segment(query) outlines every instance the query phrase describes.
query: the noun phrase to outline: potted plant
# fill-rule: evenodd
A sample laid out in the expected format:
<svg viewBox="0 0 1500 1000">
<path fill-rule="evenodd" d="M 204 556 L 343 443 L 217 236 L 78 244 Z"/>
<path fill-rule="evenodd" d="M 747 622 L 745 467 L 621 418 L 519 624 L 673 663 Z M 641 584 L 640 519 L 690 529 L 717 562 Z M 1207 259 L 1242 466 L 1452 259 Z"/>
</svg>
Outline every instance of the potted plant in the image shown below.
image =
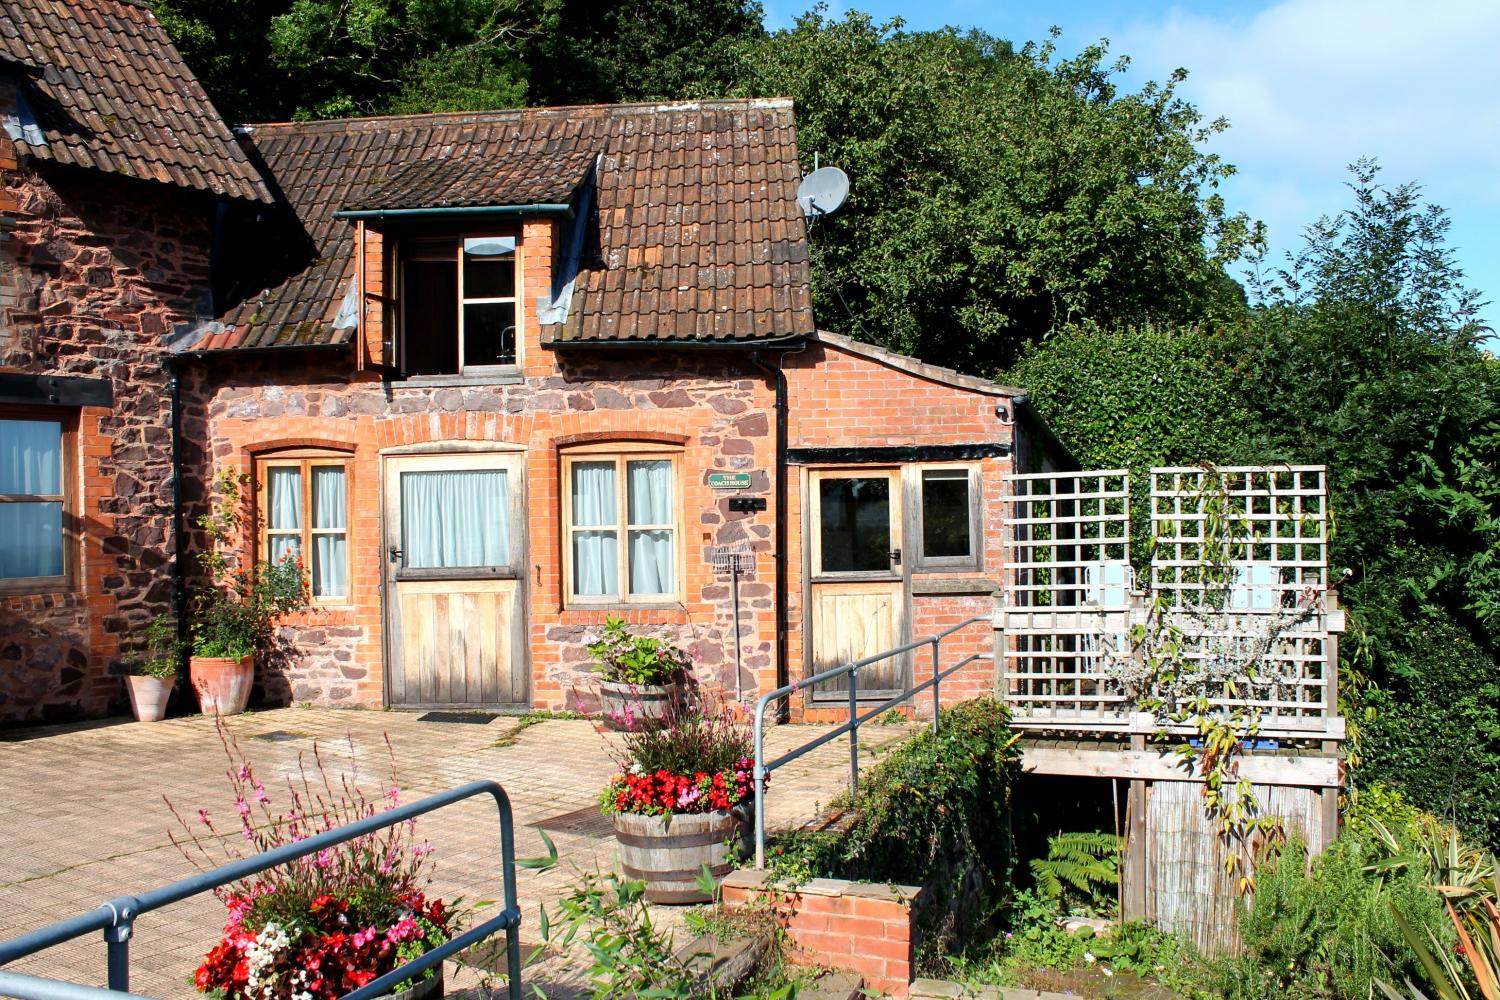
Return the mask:
<svg viewBox="0 0 1500 1000">
<path fill-rule="evenodd" d="M 630 731 L 644 725 L 658 724 L 683 697 L 683 687 L 691 661 L 684 650 L 662 639 L 632 634 L 622 619 L 610 616 L 601 635 L 584 647 L 596 663 L 594 671 L 600 675 L 600 701 L 602 714 L 614 727 Z"/>
<path fill-rule="evenodd" d="M 368 983 L 454 937 L 459 921 L 452 909 L 423 890 L 431 879 L 424 870 L 434 845 L 417 840 L 409 820 L 266 871 L 216 891 L 229 913 L 222 935 L 193 976 L 196 988 L 221 1000 L 333 1000 Z M 191 821 L 172 807 L 177 826 L 170 838 L 189 861 L 202 870 L 287 845 L 395 807 L 400 801 L 393 760 L 386 793 L 366 792 L 361 786 L 356 753 L 351 741 L 348 762 L 329 771 L 315 746 L 308 766 L 303 756 L 282 789 L 267 789 L 235 741 L 221 726 L 220 733 L 229 756 L 237 831 L 222 830 L 206 808 Z M 442 995 L 441 966 L 397 989 L 402 1000 L 424 1000 Z"/>
<path fill-rule="evenodd" d="M 730 711 L 672 710 L 660 726 L 644 728 L 628 735 L 619 770 L 600 795 L 601 811 L 612 817 L 623 875 L 644 882 L 646 899 L 664 903 L 698 903 L 712 899 L 698 879 L 705 865 L 716 882 L 731 871 L 737 850 L 748 835 L 754 807 L 752 737 L 742 719 Z"/>
<path fill-rule="evenodd" d="M 308 582 L 301 556 L 290 552 L 279 560 L 254 562 L 246 569 L 232 564 L 225 551 L 233 545 L 240 527 L 254 523 L 248 513 L 249 476 L 223 469 L 214 479 L 216 497 L 210 511 L 197 520 L 209 539 L 209 546 L 199 557 L 205 574 L 195 596 L 191 625 L 190 679 L 205 714 L 230 715 L 241 713 L 247 705 L 254 679 L 254 653 L 267 647 L 275 625 L 284 615 L 308 606 Z"/>
<path fill-rule="evenodd" d="M 159 615 L 145 628 L 140 656 L 126 661 L 126 683 L 133 714 L 138 722 L 155 722 L 164 718 L 169 698 L 174 688 L 183 645 L 178 639 L 176 625 L 169 616 Z"/>
</svg>

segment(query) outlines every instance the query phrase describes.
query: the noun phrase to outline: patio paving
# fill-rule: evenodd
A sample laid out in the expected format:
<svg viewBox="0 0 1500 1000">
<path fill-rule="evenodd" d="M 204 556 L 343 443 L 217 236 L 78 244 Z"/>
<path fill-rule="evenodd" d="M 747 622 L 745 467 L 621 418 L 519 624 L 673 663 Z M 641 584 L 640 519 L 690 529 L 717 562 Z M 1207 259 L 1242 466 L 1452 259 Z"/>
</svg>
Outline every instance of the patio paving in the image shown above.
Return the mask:
<svg viewBox="0 0 1500 1000">
<path fill-rule="evenodd" d="M 222 828 L 237 829 L 226 756 L 211 720 L 195 716 L 153 724 L 111 723 L 23 730 L 0 736 L 0 940 L 94 908 L 107 898 L 144 891 L 190 875 L 195 868 L 167 839 L 174 822 L 163 795 L 190 821 L 205 807 Z M 481 723 L 423 721 L 416 713 L 288 709 L 236 716 L 225 723 L 272 795 L 317 742 L 331 773 L 349 769 L 350 751 L 366 788 L 382 791 L 390 768 L 385 739 L 390 742 L 405 803 L 481 777 L 504 785 L 514 808 L 518 857 L 545 854 L 537 825 L 549 830 L 562 863 L 550 871 L 517 870 L 525 943 L 537 940 L 537 906 L 551 906 L 580 871 L 614 864 L 612 828 L 591 808 L 614 766 L 611 754 L 620 739 L 583 720 L 550 720 L 524 728 L 512 716 Z M 420 820 L 419 834 L 436 845 L 432 890 L 446 899 L 463 898 L 482 919 L 502 897 L 497 829 L 492 802 L 477 799 L 441 810 Z M 132 946 L 132 992 L 159 997 L 193 996 L 189 978 L 223 926 L 224 910 L 214 897 L 204 894 L 140 918 Z M 847 742 L 838 739 L 776 773 L 767 801 L 772 828 L 801 824 L 845 787 L 848 766 Z M 104 946 L 96 934 L 7 966 L 14 970 L 103 986 Z M 772 756 L 814 737 L 821 726 L 779 726 L 767 731 L 767 752 Z M 873 750 L 910 732 L 905 726 L 863 728 L 860 744 Z M 567 963 L 553 962 L 525 978 L 569 979 Z M 450 968 L 450 993 L 473 986 L 473 976 Z"/>
</svg>

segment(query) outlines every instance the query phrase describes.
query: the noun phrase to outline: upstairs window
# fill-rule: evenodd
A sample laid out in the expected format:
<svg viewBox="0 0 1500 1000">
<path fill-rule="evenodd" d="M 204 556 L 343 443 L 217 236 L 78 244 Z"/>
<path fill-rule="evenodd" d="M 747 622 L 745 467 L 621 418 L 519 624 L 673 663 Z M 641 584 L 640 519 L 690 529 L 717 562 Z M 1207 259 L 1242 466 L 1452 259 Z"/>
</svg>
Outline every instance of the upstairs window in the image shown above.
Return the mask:
<svg viewBox="0 0 1500 1000">
<path fill-rule="evenodd" d="M 407 242 L 402 256 L 401 366 L 407 375 L 451 375 L 509 367 L 517 364 L 518 296 L 516 238 L 512 236 L 476 236 L 459 238 L 419 239 Z"/>
</svg>

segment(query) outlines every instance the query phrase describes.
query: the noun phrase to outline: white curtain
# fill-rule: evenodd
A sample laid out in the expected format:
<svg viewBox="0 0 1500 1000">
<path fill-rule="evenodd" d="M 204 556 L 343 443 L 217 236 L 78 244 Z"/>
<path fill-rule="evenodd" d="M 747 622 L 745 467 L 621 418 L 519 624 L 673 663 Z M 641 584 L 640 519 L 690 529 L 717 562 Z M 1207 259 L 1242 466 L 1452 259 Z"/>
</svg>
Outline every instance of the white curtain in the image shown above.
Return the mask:
<svg viewBox="0 0 1500 1000">
<path fill-rule="evenodd" d="M 313 535 L 312 586 L 314 595 L 320 597 L 342 597 L 346 595 L 347 579 L 346 490 L 345 468 L 338 466 L 313 466 L 312 474 L 313 529 L 321 529 Z"/>
<path fill-rule="evenodd" d="M 453 568 L 509 565 L 510 512 L 507 473 L 503 470 L 453 470 L 403 473 L 401 485 L 404 563 L 407 568 Z"/>
<path fill-rule="evenodd" d="M 618 536 L 615 530 L 573 530 L 573 585 L 575 594 L 582 596 L 602 596 L 618 593 Z M 572 466 L 571 502 L 572 506 L 572 523 L 575 529 L 617 525 L 615 462 L 579 462 Z"/>
<path fill-rule="evenodd" d="M 0 502 L 0 578 L 17 578 L 61 575 L 63 571 L 62 523 L 63 507 L 61 502 Z M 60 495 L 62 491 L 61 474 L 61 424 L 53 421 L 0 420 L 0 494 Z"/>
<path fill-rule="evenodd" d="M 635 525 L 668 525 L 672 523 L 672 463 L 666 460 L 631 461 L 627 464 L 628 494 L 628 524 L 633 529 L 628 532 L 630 591 L 638 595 L 669 594 L 674 590 L 673 532 L 668 527 L 650 530 L 634 530 Z"/>
<path fill-rule="evenodd" d="M 272 467 L 268 472 L 267 488 L 268 500 L 267 520 L 268 548 L 267 559 L 274 563 L 299 553 L 302 522 L 302 495 L 301 472 L 298 467 Z"/>
</svg>

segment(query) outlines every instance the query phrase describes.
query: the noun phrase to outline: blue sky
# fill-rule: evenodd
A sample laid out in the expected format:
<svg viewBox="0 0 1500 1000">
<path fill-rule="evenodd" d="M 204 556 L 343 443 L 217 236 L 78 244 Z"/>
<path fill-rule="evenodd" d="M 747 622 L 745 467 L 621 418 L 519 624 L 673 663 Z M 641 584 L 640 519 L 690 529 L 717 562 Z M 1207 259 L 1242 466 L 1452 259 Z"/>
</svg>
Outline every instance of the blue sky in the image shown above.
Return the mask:
<svg viewBox="0 0 1500 1000">
<path fill-rule="evenodd" d="M 1276 262 L 1309 222 L 1350 205 L 1346 165 L 1367 154 L 1380 160 L 1385 184 L 1417 181 L 1452 220 L 1451 240 L 1470 285 L 1492 302 L 1481 312 L 1488 326 L 1500 329 L 1500 100 L 1495 91 L 1500 2 L 1493 0 L 1246 0 L 1238 3 L 1221 0 L 1065 0 L 1014 2 L 971 0 L 832 0 L 832 15 L 853 7 L 883 20 L 900 15 L 911 29 L 971 25 L 1016 43 L 1043 38 L 1052 24 L 1062 28 L 1062 50 L 1069 55 L 1088 42 L 1108 37 L 1112 54 L 1132 57 L 1128 86 L 1165 77 L 1179 65 L 1190 72 L 1181 92 L 1210 119 L 1224 115 L 1232 127 L 1209 146 L 1240 170 L 1223 190 L 1229 205 L 1267 223 Z M 810 2 L 765 1 L 769 27 L 786 27 Z"/>
</svg>

